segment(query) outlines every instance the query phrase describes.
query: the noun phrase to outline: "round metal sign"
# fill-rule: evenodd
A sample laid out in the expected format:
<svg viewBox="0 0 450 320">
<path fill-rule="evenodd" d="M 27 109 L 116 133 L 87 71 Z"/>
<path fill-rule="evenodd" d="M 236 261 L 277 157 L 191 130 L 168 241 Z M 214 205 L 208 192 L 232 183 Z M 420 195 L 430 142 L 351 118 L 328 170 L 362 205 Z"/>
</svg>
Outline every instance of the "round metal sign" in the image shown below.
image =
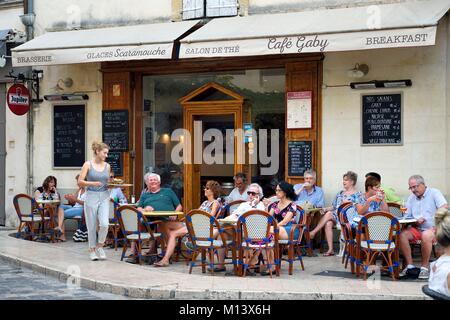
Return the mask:
<svg viewBox="0 0 450 320">
<path fill-rule="evenodd" d="M 26 114 L 29 110 L 30 106 L 30 95 L 28 89 L 24 85 L 20 84 L 15 84 L 11 86 L 7 93 L 7 102 L 8 106 L 13 113 L 17 115 L 22 115 Z"/>
</svg>

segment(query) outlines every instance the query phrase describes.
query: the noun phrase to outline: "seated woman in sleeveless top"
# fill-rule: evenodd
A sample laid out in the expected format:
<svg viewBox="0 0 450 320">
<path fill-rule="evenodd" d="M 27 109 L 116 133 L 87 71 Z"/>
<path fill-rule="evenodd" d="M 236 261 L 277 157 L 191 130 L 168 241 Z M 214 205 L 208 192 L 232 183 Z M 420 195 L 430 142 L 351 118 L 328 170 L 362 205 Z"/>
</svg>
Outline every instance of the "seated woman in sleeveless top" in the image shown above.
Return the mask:
<svg viewBox="0 0 450 320">
<path fill-rule="evenodd" d="M 212 216 L 216 216 L 220 209 L 220 204 L 217 198 L 219 197 L 221 189 L 219 183 L 211 180 L 207 182 L 204 190 L 207 200 L 202 203 L 199 209 L 208 212 Z M 182 228 L 174 230 L 169 230 L 166 252 L 162 260 L 154 264 L 155 267 L 167 267 L 170 263 L 170 258 L 173 254 L 176 246 L 177 241 L 175 240 L 179 237 L 182 237 L 188 233 L 187 227 L 184 223 Z"/>
<path fill-rule="evenodd" d="M 220 203 L 218 199 L 220 195 L 221 189 L 220 184 L 216 181 L 211 180 L 206 183 L 206 185 L 204 189 L 204 194 L 207 199 L 203 202 L 199 208 L 199 209 L 207 212 L 216 217 L 219 214 L 221 207 Z"/>
</svg>

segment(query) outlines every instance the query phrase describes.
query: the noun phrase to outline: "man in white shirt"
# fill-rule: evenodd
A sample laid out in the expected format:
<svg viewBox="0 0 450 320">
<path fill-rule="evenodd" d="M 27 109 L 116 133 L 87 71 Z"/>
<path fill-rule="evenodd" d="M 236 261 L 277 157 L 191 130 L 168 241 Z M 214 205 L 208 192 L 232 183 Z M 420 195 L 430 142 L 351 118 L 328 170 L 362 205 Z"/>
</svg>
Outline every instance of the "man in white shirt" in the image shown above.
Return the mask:
<svg viewBox="0 0 450 320">
<path fill-rule="evenodd" d="M 231 215 L 231 216 L 235 216 L 237 218 L 243 214 L 251 210 L 266 210 L 265 206 L 261 200 L 263 196 L 262 188 L 256 183 L 254 183 L 249 186 L 247 190 L 247 194 L 249 199 L 247 202 L 241 203 L 238 207 Z"/>
<path fill-rule="evenodd" d="M 238 207 L 230 216 L 237 219 L 243 214 L 251 210 L 265 210 L 265 206 L 261 200 L 263 196 L 263 191 L 260 185 L 255 182 L 248 187 L 247 192 L 249 199 L 247 202 L 241 203 Z M 218 249 L 218 266 L 214 268 L 214 272 L 222 272 L 227 270 L 224 265 L 225 253 L 225 249 Z M 232 234 L 228 232 L 225 232 L 225 235 L 228 239 L 232 239 Z M 214 237 L 218 238 L 218 232 L 215 232 Z"/>
<path fill-rule="evenodd" d="M 409 197 L 406 204 L 407 211 L 405 217 L 417 219 L 417 225 L 408 228 L 400 233 L 399 240 L 400 249 L 405 259 L 408 266 L 400 273 L 400 277 L 406 277 L 408 269 L 414 268 L 410 245 L 410 241 L 414 241 L 421 240 L 422 258 L 422 264 L 418 279 L 429 279 L 429 260 L 431 255 L 433 242 L 435 242 L 435 228 L 434 219 L 435 213 L 438 208 L 448 208 L 447 201 L 438 189 L 426 187 L 423 176 L 418 175 L 414 175 L 409 178 L 409 190 L 413 193 Z"/>
<path fill-rule="evenodd" d="M 242 200 L 246 201 L 248 200 L 247 189 L 247 179 L 245 174 L 243 173 L 237 173 L 234 177 L 235 188 L 232 190 L 228 197 L 226 197 L 226 203 L 230 203 L 237 200 Z M 230 207 L 230 212 L 232 213 L 238 206 L 239 205 L 234 205 Z"/>
</svg>

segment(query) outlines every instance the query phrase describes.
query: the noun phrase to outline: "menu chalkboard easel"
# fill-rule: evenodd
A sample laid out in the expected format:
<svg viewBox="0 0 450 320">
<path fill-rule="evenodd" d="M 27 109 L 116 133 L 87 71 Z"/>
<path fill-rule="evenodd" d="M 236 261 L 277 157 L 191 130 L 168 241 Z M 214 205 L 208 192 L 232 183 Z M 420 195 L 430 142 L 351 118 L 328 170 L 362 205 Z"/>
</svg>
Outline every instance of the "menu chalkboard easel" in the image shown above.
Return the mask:
<svg viewBox="0 0 450 320">
<path fill-rule="evenodd" d="M 397 93 L 393 94 L 362 95 L 362 145 L 402 145 L 402 118 L 401 114 L 402 110 L 402 97 L 401 93 Z"/>
<path fill-rule="evenodd" d="M 103 142 L 107 144 L 110 148 L 110 151 L 120 151 L 124 152 L 128 151 L 129 147 L 129 137 L 128 133 L 129 131 L 128 110 L 103 110 L 102 113 L 102 122 Z"/>
<path fill-rule="evenodd" d="M 85 160 L 85 105 L 54 105 L 53 110 L 53 168 L 81 168 Z"/>
<path fill-rule="evenodd" d="M 107 157 L 106 162 L 110 164 L 111 168 L 111 170 L 114 174 L 115 177 L 123 176 L 123 169 L 122 152 L 109 152 Z"/>
<path fill-rule="evenodd" d="M 313 168 L 313 162 L 312 164 L 313 154 L 313 146 L 312 141 L 308 141 L 288 141 L 288 176 L 293 177 L 303 177 L 305 171 Z"/>
</svg>

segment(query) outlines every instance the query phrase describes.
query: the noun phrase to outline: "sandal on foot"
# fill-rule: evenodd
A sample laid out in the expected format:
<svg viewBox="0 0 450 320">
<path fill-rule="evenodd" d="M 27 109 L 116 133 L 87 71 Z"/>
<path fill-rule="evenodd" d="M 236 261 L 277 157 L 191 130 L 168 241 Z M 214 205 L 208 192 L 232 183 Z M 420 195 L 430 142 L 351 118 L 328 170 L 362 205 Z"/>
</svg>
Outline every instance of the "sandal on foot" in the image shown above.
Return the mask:
<svg viewBox="0 0 450 320">
<path fill-rule="evenodd" d="M 165 262 L 160 261 L 153 264 L 155 267 L 167 267 L 171 264 L 168 263 L 165 263 Z"/>
<path fill-rule="evenodd" d="M 334 256 L 336 254 L 334 252 L 328 253 L 329 252 L 325 253 L 322 255 L 325 257 L 331 256 Z"/>
</svg>

